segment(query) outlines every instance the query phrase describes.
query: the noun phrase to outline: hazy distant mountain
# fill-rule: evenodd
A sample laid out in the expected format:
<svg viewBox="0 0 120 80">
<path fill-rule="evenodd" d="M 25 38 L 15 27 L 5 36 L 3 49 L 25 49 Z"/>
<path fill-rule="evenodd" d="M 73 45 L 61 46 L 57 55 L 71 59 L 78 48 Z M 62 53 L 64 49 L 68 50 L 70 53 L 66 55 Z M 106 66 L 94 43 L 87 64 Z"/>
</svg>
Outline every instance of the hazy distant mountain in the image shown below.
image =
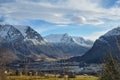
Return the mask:
<svg viewBox="0 0 120 80">
<path fill-rule="evenodd" d="M 87 40 L 83 39 L 85 38 L 79 37 L 71 36 L 66 33 L 64 34 L 51 34 L 44 37 L 44 40 L 45 38 L 48 42 L 55 43 L 59 43 L 72 44 L 77 44 L 81 46 L 90 47 L 92 47 L 93 43 L 93 41 Z"/>
<path fill-rule="evenodd" d="M 115 28 L 112 30 L 108 32 L 95 41 L 94 45 L 93 46 L 86 54 L 81 57 L 74 57 L 70 59 L 73 61 L 81 61 L 89 63 L 98 63 L 103 62 L 104 58 L 107 57 L 111 52 L 113 56 L 113 57 L 118 60 L 120 61 L 120 27 L 116 27 L 118 28 Z"/>
<path fill-rule="evenodd" d="M 60 52 L 61 50 L 63 54 L 59 55 L 65 57 L 66 55 L 66 57 L 81 56 L 90 49 L 93 45 L 93 41 L 87 40 L 85 40 L 85 39 L 81 37 L 77 37 L 71 36 L 66 33 L 64 34 L 51 34 L 44 37 L 45 40 L 50 44 L 55 46 L 55 47 L 60 49 Z"/>
<path fill-rule="evenodd" d="M 22 59 L 27 56 L 31 57 L 31 59 L 38 60 L 47 60 L 63 58 L 76 56 L 80 56 L 82 55 L 92 47 L 89 46 L 84 46 L 77 43 L 76 43 L 75 39 L 66 34 L 63 35 L 61 39 L 62 43 L 61 42 L 59 43 L 55 43 L 47 42 L 46 39 L 45 41 L 41 35 L 30 27 L 28 26 L 9 25 L 0 25 L 0 47 L 8 50 L 12 52 L 13 58 L 18 59 Z M 56 38 L 53 39 L 56 39 L 60 36 L 56 36 Z M 53 40 L 55 41 L 57 40 Z"/>
</svg>

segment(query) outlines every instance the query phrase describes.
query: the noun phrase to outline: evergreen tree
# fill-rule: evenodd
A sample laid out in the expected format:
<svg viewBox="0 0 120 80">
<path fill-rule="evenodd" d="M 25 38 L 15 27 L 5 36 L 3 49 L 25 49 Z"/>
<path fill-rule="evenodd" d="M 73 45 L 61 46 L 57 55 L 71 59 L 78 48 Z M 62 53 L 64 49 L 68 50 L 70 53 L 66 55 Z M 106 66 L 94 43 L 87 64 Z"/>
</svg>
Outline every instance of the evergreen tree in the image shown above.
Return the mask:
<svg viewBox="0 0 120 80">
<path fill-rule="evenodd" d="M 105 61 L 104 66 L 103 64 L 102 74 L 101 72 L 100 80 L 120 80 L 120 77 L 119 68 L 116 60 L 114 60 L 111 53 L 109 56 Z"/>
</svg>

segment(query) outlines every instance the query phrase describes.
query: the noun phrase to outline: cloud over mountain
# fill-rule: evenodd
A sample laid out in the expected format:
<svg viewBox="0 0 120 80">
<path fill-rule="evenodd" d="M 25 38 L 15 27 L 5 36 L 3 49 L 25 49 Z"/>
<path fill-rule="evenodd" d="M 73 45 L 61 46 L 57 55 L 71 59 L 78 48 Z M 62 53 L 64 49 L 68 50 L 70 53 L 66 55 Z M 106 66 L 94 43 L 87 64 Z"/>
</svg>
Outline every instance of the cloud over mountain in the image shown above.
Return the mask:
<svg viewBox="0 0 120 80">
<path fill-rule="evenodd" d="M 47 35 L 49 34 L 44 34 L 51 31 L 54 32 L 59 32 L 59 31 L 61 27 L 64 28 L 60 31 L 67 30 L 63 32 L 66 33 L 68 33 L 73 35 L 77 34 L 77 36 L 81 35 L 87 37 L 93 37 L 88 34 L 94 34 L 101 32 L 105 33 L 108 28 L 111 29 L 110 26 L 116 26 L 120 25 L 119 20 L 120 22 L 120 4 L 119 6 L 120 0 L 75 0 L 77 1 L 73 0 L 0 0 L 0 23 L 9 24 L 15 24 L 35 26 L 34 29 L 38 31 L 42 34 L 43 32 L 43 35 Z M 84 28 L 79 28 L 80 31 L 75 31 L 71 33 L 69 30 L 69 33 L 67 29 L 71 28 L 73 30 L 72 28 L 77 26 L 78 27 L 93 27 L 95 28 L 95 31 L 87 32 L 86 34 L 82 33 L 78 33 Z M 98 28 L 96 27 L 101 27 L 101 29 L 96 30 Z M 102 30 L 100 30 L 104 28 L 106 29 Z M 98 37 L 99 37 L 99 35 L 95 35 Z M 48 23 L 47 26 L 45 23 Z M 86 30 L 86 28 L 83 29 Z M 96 39 L 95 37 L 94 40 Z M 43 21 L 44 23 L 42 23 Z M 35 22 L 37 23 L 34 23 Z"/>
<path fill-rule="evenodd" d="M 112 6 L 111 8 L 107 9 L 100 6 L 100 0 L 97 1 L 93 0 L 76 0 L 78 1 L 70 0 L 65 0 L 67 1 L 61 0 L 28 0 L 10 0 L 12 1 L 6 0 L 1 0 L 0 3 L 0 7 L 1 13 L 0 11 L 0 16 L 2 16 L 6 17 L 15 21 L 17 20 L 19 21 L 28 20 L 37 19 L 53 23 L 60 24 L 94 24 L 98 25 L 99 24 L 103 24 L 104 20 L 104 18 L 112 20 L 120 17 L 120 15 L 115 13 L 114 14 L 115 10 L 118 14 L 120 11 L 120 9 L 117 7 Z M 119 1 L 116 1 L 114 5 L 118 5 Z M 71 16 L 68 16 L 69 15 Z"/>
</svg>

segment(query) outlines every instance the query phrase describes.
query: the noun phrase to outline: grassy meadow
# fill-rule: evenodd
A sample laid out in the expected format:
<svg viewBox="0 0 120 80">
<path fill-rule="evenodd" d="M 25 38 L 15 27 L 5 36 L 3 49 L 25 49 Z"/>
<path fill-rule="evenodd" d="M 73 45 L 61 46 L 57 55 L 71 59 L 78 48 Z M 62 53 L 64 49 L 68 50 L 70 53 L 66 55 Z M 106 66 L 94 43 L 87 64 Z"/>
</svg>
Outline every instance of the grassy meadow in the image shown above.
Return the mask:
<svg viewBox="0 0 120 80">
<path fill-rule="evenodd" d="M 98 80 L 98 78 L 93 76 L 78 76 L 75 78 L 53 78 L 55 77 L 51 78 L 50 77 L 46 77 L 32 76 L 9 76 L 8 75 L 7 80 Z"/>
</svg>

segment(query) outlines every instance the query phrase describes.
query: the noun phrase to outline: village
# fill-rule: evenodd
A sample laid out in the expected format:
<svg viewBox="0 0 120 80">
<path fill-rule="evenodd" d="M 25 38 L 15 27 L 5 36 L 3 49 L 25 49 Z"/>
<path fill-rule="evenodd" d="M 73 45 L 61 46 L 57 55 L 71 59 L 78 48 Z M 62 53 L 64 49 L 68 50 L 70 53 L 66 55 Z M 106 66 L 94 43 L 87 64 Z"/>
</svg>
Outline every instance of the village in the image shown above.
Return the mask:
<svg viewBox="0 0 120 80">
<path fill-rule="evenodd" d="M 96 64 L 86 64 L 83 66 L 81 66 L 79 62 L 59 62 L 55 61 L 47 62 L 42 62 L 37 61 L 30 63 L 28 62 L 24 63 L 26 62 L 22 63 L 13 63 L 9 65 L 8 66 L 8 71 L 6 71 L 7 74 L 12 75 L 16 75 L 20 76 L 25 75 L 31 76 L 29 75 L 36 76 L 40 76 L 55 77 L 62 77 L 66 76 L 71 77 L 71 78 L 76 76 L 77 75 L 93 75 L 97 76 L 101 70 L 102 66 L 100 63 L 100 65 Z"/>
</svg>

